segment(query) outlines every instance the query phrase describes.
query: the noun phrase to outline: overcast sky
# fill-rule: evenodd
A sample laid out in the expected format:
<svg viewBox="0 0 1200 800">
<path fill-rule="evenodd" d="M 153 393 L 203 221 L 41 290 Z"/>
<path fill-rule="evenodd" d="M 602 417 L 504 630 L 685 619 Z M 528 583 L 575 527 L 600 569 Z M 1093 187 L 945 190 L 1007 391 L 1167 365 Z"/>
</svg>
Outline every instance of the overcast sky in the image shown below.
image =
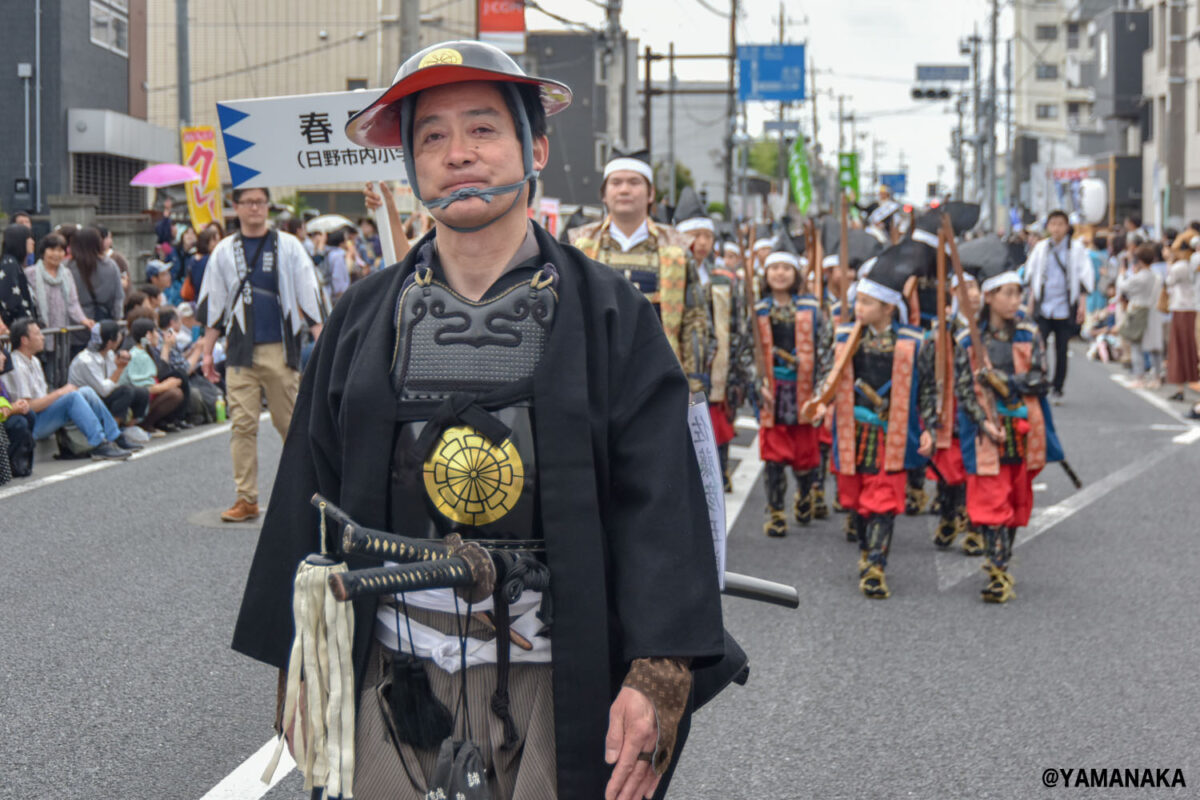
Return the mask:
<svg viewBox="0 0 1200 800">
<path fill-rule="evenodd" d="M 858 143 L 864 191 L 871 164 L 871 135 L 881 142 L 880 171 L 898 171 L 901 153 L 908 165 L 910 195 L 923 200 L 925 183 L 937 180 L 939 165 L 943 166 L 942 183 L 953 189 L 954 169 L 949 152 L 951 131 L 956 121 L 950 101 L 912 101 L 910 91 L 916 63 L 968 63 L 969 57 L 959 56 L 958 41 L 976 26 L 986 39 L 990 3 L 985 0 L 790 0 L 786 5 L 788 42 L 807 42 L 816 68 L 821 143 L 828 160 L 837 146 L 836 103 L 828 93 L 851 96 L 845 107 L 861 115 L 858 131 L 869 135 Z M 625 0 L 620 21 L 629 34 L 663 53 L 673 39 L 677 52 L 711 53 L 728 52 L 728 16 L 718 16 L 704 6 L 728 12 L 729 0 Z M 778 41 L 779 0 L 743 0 L 738 30 L 738 43 L 758 44 Z M 595 0 L 539 0 L 543 6 L 561 16 L 597 27 L 604 26 L 604 11 Z M 724 62 L 677 62 L 679 79 L 725 79 L 728 69 Z M 761 121 L 777 114 L 778 105 L 757 103 L 750 106 L 751 135 L 761 133 Z M 563 26 L 532 9 L 526 13 L 529 29 L 551 29 Z M 1001 14 L 999 79 L 1002 92 L 1005 42 L 1011 28 L 1007 14 Z M 792 114 L 804 120 L 804 131 L 811 132 L 811 108 L 807 102 Z M 666 64 L 656 67 L 655 77 L 666 79 Z"/>
</svg>

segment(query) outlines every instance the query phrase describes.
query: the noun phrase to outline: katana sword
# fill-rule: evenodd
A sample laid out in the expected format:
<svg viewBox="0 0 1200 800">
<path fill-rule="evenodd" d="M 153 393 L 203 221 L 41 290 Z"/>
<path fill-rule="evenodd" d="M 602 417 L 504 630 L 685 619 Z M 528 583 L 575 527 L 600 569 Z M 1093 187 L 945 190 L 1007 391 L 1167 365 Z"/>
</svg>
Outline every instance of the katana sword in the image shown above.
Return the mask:
<svg viewBox="0 0 1200 800">
<path fill-rule="evenodd" d="M 476 586 L 470 596 L 479 599 L 491 593 L 497 575 L 491 559 L 508 554 L 490 553 L 478 544 L 452 534 L 442 541 L 420 540 L 358 526 L 349 516 L 318 494 L 313 496 L 313 505 L 325 504 L 325 514 L 342 526 L 341 553 L 373 556 L 408 563 L 338 573 L 331 577 L 330 584 L 337 599 L 346 600 L 373 594 L 385 594 L 445 587 L 459 588 Z M 799 593 L 793 586 L 726 571 L 723 594 L 794 609 L 799 607 Z M 549 589 L 543 571 L 515 571 L 510 568 L 504 572 L 514 576 L 505 581 L 505 590 L 511 601 L 520 594 L 519 587 L 542 592 Z M 522 587 L 513 584 L 518 580 L 522 580 Z"/>
</svg>

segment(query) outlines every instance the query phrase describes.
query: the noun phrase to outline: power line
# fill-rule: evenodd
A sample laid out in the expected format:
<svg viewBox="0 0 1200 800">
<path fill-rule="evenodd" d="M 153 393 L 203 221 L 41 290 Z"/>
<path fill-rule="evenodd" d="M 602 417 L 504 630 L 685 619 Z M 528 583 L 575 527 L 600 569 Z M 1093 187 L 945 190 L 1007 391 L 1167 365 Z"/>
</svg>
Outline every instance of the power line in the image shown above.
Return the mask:
<svg viewBox="0 0 1200 800">
<path fill-rule="evenodd" d="M 309 56 L 332 49 L 338 46 L 360 39 L 357 33 L 352 35 L 320 45 L 316 47 L 286 55 L 278 58 L 250 65 L 246 67 L 215 74 L 192 80 L 189 85 L 194 86 L 244 74 Z M 146 92 L 151 93 L 177 89 L 176 83 L 148 88 Z M 364 31 L 364 36 L 373 34 L 379 31 L 378 27 Z"/>
<path fill-rule="evenodd" d="M 725 19 L 730 19 L 730 13 L 716 8 L 711 5 L 705 0 L 695 0 L 698 4 L 711 13 Z"/>
<path fill-rule="evenodd" d="M 588 24 L 566 18 L 553 12 L 549 11 L 533 0 L 523 0 L 523 5 L 528 9 L 536 11 L 567 26 L 585 30 L 595 32 L 594 28 Z"/>
</svg>

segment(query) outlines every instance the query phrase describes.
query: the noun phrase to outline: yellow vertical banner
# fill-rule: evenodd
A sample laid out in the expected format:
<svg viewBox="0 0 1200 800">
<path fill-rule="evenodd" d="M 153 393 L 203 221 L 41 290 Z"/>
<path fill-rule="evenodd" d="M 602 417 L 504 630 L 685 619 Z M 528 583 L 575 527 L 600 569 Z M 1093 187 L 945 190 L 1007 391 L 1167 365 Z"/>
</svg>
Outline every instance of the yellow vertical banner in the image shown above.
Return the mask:
<svg viewBox="0 0 1200 800">
<path fill-rule="evenodd" d="M 186 184 L 188 208 L 193 227 L 198 231 L 213 221 L 223 225 L 222 203 L 218 162 L 217 138 L 215 129 L 210 126 L 181 127 L 183 164 L 196 171 L 201 177 L 199 181 L 193 181 Z"/>
</svg>

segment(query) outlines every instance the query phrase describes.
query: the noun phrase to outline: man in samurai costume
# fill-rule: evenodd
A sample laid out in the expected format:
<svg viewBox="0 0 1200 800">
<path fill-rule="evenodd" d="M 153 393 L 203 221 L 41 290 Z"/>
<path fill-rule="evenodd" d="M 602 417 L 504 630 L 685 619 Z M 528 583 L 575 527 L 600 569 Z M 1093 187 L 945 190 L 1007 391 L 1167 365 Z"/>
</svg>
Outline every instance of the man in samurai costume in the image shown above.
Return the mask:
<svg viewBox="0 0 1200 800">
<path fill-rule="evenodd" d="M 1015 582 L 1009 569 L 1017 529 L 1029 523 L 1033 504 L 1032 480 L 1045 465 L 1063 458 L 1046 395 L 1051 387 L 1046 377 L 1045 345 L 1036 325 L 1020 317 L 1021 277 L 1007 264 L 986 267 L 980 277 L 984 302 L 979 319 L 980 345 L 972 341 L 968 331 L 960 328 L 956 336 L 956 390 L 963 459 L 967 475 L 967 510 L 972 526 L 981 532 L 985 541 L 988 582 L 981 595 L 985 602 L 1004 603 L 1015 597 Z"/>
<path fill-rule="evenodd" d="M 681 363 L 693 391 L 705 391 L 709 341 L 705 292 L 698 270 L 682 237 L 674 228 L 654 221 L 650 215 L 654 201 L 653 173 L 647 150 L 626 155 L 614 150 L 614 156 L 605 166 L 600 196 L 607 212 L 606 218 L 571 231 L 571 242 L 588 258 L 612 267 L 634 284 L 655 307 L 671 348 Z"/>
<path fill-rule="evenodd" d="M 759 444 L 764 470 L 767 505 L 764 531 L 768 536 L 781 537 L 788 533 L 784 506 L 787 484 L 786 469 L 791 466 L 797 486 L 793 502 L 793 516 L 802 525 L 808 525 L 813 519 L 814 494 L 820 462 L 817 424 L 801 419 L 800 409 L 818 390 L 831 365 L 832 351 L 832 325 L 820 311 L 816 298 L 805 290 L 799 258 L 795 254 L 779 251 L 767 256 L 762 300 L 754 307 L 760 347 L 759 364 L 770 364 L 770 371 L 760 377 Z"/>
<path fill-rule="evenodd" d="M 709 410 L 718 450 L 725 491 L 732 491 L 729 465 L 729 446 L 735 436 L 733 422 L 738 407 L 744 396 L 744 339 L 742 332 L 745 313 L 738 276 L 715 258 L 715 225 L 697 203 L 693 216 L 676 220 L 676 229 L 683 236 L 706 291 L 708 303 L 708 322 L 712 335 L 712 352 L 707 381 Z"/>
<path fill-rule="evenodd" d="M 885 574 L 896 515 L 904 512 L 906 470 L 923 465 L 924 460 L 918 451 L 932 449 L 932 435 L 920 431 L 918 401 L 919 379 L 917 359 L 924 332 L 905 323 L 908 311 L 901 292 L 912 271 L 911 256 L 902 244 L 880 253 L 867 276 L 855 283 L 855 324 L 838 325 L 834 361 L 854 343 L 855 326 L 861 326 L 861 336 L 837 383 L 834 399 L 833 462 L 836 466 L 840 502 L 851 511 L 847 523 L 859 542 L 860 591 L 869 598 L 882 599 L 890 596 Z"/>
<path fill-rule="evenodd" d="M 362 147 L 403 147 L 409 183 L 436 223 L 399 264 L 354 284 L 335 307 L 306 371 L 239 615 L 233 647 L 283 669 L 291 636 L 293 574 L 306 555 L 321 550 L 318 513 L 308 502 L 318 492 L 365 528 L 436 540 L 453 531 L 486 547 L 529 554 L 549 570 L 549 604 L 493 595 L 491 613 L 469 616 L 420 592 L 354 600 L 352 649 L 357 705 L 353 791 L 356 798 L 423 798 L 433 784 L 438 744 L 417 744 L 421 737 L 469 738 L 478 748 L 490 798 L 660 797 L 688 730 L 691 710 L 741 670 L 708 672 L 726 653 L 711 534 L 697 460 L 687 426 L 688 385 L 650 303 L 619 274 L 556 242 L 525 213 L 549 151 L 545 119 L 570 105 L 571 90 L 560 82 L 528 76 L 506 54 L 481 42 L 459 41 L 430 46 L 405 61 L 388 91 L 347 123 L 347 136 Z M 460 676 L 451 673 L 460 651 L 460 634 L 466 637 L 469 729 L 397 734 L 395 707 L 381 700 L 383 689 L 425 692 L 425 708 L 456 708 Z M 512 613 L 510 631 L 526 630 L 520 649 L 487 641 Z M 376 560 L 347 554 L 348 567 L 379 566 Z M 711 689 L 692 674 L 715 675 Z"/>
</svg>

